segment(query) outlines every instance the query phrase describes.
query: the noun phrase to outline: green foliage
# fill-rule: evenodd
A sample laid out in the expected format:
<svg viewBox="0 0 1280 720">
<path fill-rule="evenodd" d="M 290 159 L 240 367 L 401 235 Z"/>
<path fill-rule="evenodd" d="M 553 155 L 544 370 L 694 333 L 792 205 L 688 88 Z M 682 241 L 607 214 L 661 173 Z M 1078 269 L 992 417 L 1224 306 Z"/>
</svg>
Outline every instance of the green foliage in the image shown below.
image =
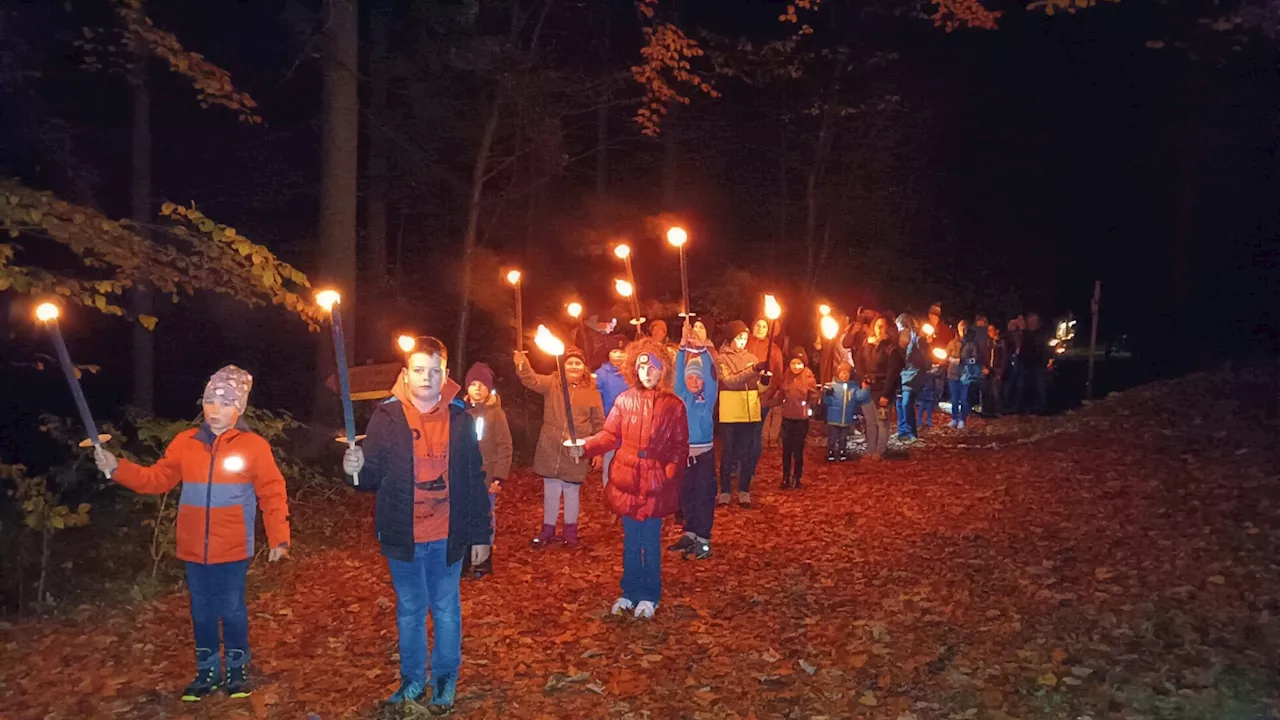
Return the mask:
<svg viewBox="0 0 1280 720">
<path fill-rule="evenodd" d="M 10 481 L 14 486 L 7 492 L 22 508 L 24 525 L 31 530 L 41 534 L 52 533 L 71 527 L 88 525 L 91 506 L 87 503 L 79 503 L 74 511 L 62 502 L 56 490 L 49 487 L 49 479 L 47 475 L 28 476 L 26 466 L 19 464 L 9 465 L 0 463 L 0 478 Z"/>
<path fill-rule="evenodd" d="M 151 228 L 148 236 L 138 233 L 130 220 L 112 220 L 94 210 L 59 199 L 51 193 L 35 191 L 12 179 L 0 179 L 0 227 L 13 241 L 0 244 L 0 289 L 35 295 L 57 295 L 107 314 L 126 316 L 120 300 L 124 292 L 141 282 L 177 301 L 200 290 L 226 294 L 252 306 L 279 305 L 301 317 L 314 330 L 321 320 L 313 302 L 300 294 L 311 286 L 305 275 L 229 227 L 214 222 L 195 209 L 166 203 L 161 212 L 174 222 Z M 71 252 L 62 267 L 22 262 L 24 244 L 41 245 L 52 242 Z M 154 328 L 156 318 L 144 315 L 136 319 L 147 328 Z"/>
</svg>

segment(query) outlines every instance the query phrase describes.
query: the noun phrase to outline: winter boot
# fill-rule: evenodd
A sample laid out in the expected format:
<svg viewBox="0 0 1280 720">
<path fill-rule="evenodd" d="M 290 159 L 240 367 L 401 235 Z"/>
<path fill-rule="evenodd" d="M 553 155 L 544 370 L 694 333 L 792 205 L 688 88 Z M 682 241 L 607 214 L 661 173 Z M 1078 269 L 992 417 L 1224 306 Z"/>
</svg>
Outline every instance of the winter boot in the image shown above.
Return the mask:
<svg viewBox="0 0 1280 720">
<path fill-rule="evenodd" d="M 541 532 L 529 543 L 534 549 L 547 547 L 555 538 L 555 524 L 543 524 Z"/>
<path fill-rule="evenodd" d="M 441 716 L 449 714 L 454 706 L 456 691 L 456 674 L 449 674 L 431 679 L 431 696 L 428 706 L 428 711 L 435 716 Z"/>
<path fill-rule="evenodd" d="M 479 580 L 489 575 L 493 575 L 493 549 L 491 545 L 489 554 L 484 561 L 471 567 L 472 575 L 475 580 Z"/>
<path fill-rule="evenodd" d="M 731 493 L 722 493 L 718 495 L 717 506 L 728 506 L 731 501 Z"/>
<path fill-rule="evenodd" d="M 242 698 L 249 697 L 253 691 L 253 687 L 248 676 L 248 669 L 247 665 L 242 665 L 237 667 L 230 667 L 227 669 L 226 684 L 226 692 L 233 698 Z"/>
<path fill-rule="evenodd" d="M 385 703 L 389 705 L 400 704 L 406 702 L 420 703 L 427 695 L 428 688 L 427 683 L 417 680 L 411 680 L 407 678 L 402 678 L 401 686 Z"/>
<path fill-rule="evenodd" d="M 739 492 L 739 507 L 746 509 L 752 509 L 751 495 L 750 492 Z"/>
<path fill-rule="evenodd" d="M 182 702 L 197 702 L 216 691 L 223 683 L 222 673 L 218 658 L 215 656 L 213 662 L 216 664 L 198 669 L 194 680 L 183 692 L 181 698 Z"/>
<path fill-rule="evenodd" d="M 577 549 L 580 545 L 578 537 L 578 526 L 576 523 L 572 524 L 566 523 L 563 529 L 562 541 L 565 548 L 572 549 Z"/>
</svg>

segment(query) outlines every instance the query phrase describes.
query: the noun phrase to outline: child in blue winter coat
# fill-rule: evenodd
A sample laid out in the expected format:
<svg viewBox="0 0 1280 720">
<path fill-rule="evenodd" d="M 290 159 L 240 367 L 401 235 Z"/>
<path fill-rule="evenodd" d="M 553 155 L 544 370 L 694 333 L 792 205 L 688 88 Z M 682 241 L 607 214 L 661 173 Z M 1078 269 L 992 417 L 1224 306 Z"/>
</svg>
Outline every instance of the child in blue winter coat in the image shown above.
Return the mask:
<svg viewBox="0 0 1280 720">
<path fill-rule="evenodd" d="M 852 366 L 843 361 L 838 367 L 834 381 L 826 384 L 824 392 L 824 401 L 826 408 L 828 462 L 844 461 L 848 459 L 847 447 L 848 439 L 858 414 L 858 410 L 865 401 L 867 394 L 854 379 Z"/>
<path fill-rule="evenodd" d="M 676 360 L 674 392 L 685 405 L 688 425 L 689 456 L 681 490 L 681 507 L 685 531 L 683 537 L 667 549 L 682 552 L 685 558 L 704 559 L 710 557 L 710 540 L 716 502 L 716 482 L 714 440 L 714 414 L 718 393 L 717 367 L 712 357 L 713 345 L 708 341 L 700 339 L 690 326 L 686 324 L 684 336 Z"/>
</svg>

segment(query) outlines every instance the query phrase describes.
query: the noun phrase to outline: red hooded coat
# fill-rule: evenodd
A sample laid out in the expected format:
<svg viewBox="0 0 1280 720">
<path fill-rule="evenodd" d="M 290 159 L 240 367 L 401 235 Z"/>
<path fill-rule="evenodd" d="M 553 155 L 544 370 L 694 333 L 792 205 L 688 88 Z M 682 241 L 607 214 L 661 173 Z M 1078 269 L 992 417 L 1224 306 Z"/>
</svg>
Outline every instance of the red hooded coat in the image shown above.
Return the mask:
<svg viewBox="0 0 1280 720">
<path fill-rule="evenodd" d="M 609 469 L 609 482 L 605 489 L 606 502 L 615 513 L 640 521 L 672 515 L 679 507 L 680 486 L 689 451 L 687 415 L 683 402 L 670 392 L 640 388 L 628 389 L 618 397 L 601 431 L 586 439 L 585 455 L 592 457 L 617 449 Z"/>
</svg>

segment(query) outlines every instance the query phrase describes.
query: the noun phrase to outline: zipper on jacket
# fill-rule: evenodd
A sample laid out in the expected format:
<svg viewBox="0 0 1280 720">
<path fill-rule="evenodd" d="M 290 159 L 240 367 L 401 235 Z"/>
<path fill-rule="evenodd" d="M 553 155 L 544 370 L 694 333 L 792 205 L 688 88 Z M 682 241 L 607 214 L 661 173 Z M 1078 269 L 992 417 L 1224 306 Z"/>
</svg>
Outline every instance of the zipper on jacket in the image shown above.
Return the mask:
<svg viewBox="0 0 1280 720">
<path fill-rule="evenodd" d="M 206 499 L 206 520 L 204 538 L 204 564 L 209 564 L 210 528 L 211 518 L 211 501 L 213 478 L 214 472 L 216 465 L 216 448 L 220 437 L 215 437 L 214 441 L 210 446 L 210 466 L 208 476 Z"/>
</svg>

